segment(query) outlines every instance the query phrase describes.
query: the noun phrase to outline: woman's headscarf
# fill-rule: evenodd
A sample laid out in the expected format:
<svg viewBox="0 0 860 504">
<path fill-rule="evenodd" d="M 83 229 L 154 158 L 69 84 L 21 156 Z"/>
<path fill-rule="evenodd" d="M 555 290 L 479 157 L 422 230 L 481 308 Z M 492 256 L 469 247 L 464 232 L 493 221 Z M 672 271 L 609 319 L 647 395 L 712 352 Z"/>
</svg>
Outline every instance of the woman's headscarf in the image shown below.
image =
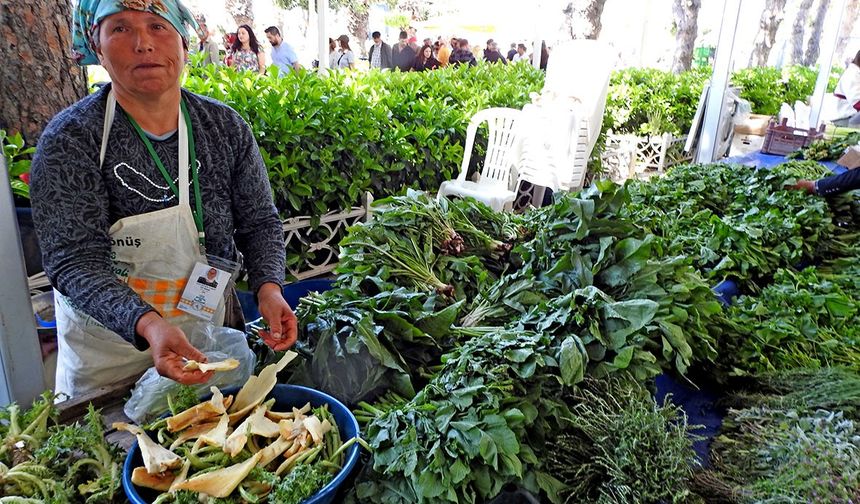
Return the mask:
<svg viewBox="0 0 860 504">
<path fill-rule="evenodd" d="M 178 0 L 78 0 L 73 16 L 73 50 L 74 56 L 79 65 L 100 64 L 96 55 L 94 39 L 99 23 L 107 17 L 125 10 L 134 10 L 148 12 L 163 17 L 177 30 L 187 45 L 189 33 L 187 27 L 191 27 L 194 31 L 199 31 L 199 26 L 190 11 Z"/>
</svg>

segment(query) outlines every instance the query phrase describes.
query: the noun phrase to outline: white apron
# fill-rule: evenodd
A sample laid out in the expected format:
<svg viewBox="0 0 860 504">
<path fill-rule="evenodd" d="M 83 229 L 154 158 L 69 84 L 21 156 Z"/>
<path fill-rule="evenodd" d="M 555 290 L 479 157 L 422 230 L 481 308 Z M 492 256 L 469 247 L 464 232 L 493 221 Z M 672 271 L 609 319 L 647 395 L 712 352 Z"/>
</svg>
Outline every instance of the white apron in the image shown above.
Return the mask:
<svg viewBox="0 0 860 504">
<path fill-rule="evenodd" d="M 199 318 L 175 309 L 195 262 L 207 262 L 198 245 L 198 235 L 190 205 L 189 190 L 189 173 L 188 132 L 181 112 L 178 125 L 179 143 L 179 164 L 178 205 L 153 212 L 120 219 L 109 228 L 109 235 L 112 241 L 111 256 L 115 273 L 170 323 L 179 326 L 189 337 L 195 326 L 203 323 Z M 142 372 L 154 364 L 149 349 L 142 352 L 90 316 L 75 308 L 70 299 L 55 290 L 57 331 L 59 345 L 56 378 L 56 392 L 74 397 Z M 100 167 L 104 161 L 108 140 L 116 109 L 116 101 L 112 90 L 108 96 L 100 155 Z M 220 326 L 224 319 L 224 304 L 222 300 L 211 323 Z"/>
</svg>

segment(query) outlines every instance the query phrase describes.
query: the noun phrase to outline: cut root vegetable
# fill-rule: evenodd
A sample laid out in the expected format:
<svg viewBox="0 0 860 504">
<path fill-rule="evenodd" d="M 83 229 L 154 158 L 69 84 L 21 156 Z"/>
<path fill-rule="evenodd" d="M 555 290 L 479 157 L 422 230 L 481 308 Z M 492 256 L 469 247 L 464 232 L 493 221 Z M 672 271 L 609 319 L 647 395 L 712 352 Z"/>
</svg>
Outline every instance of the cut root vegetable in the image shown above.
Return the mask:
<svg viewBox="0 0 860 504">
<path fill-rule="evenodd" d="M 174 416 L 169 417 L 166 421 L 169 432 L 178 432 L 190 426 L 211 421 L 225 413 L 233 401 L 232 396 L 227 396 L 226 400 L 220 390 L 216 387 L 210 387 L 213 395 L 210 400 L 196 405 Z"/>
<path fill-rule="evenodd" d="M 187 370 L 199 370 L 204 373 L 212 371 L 217 372 L 224 372 L 236 369 L 240 364 L 237 359 L 230 358 L 225 360 L 212 363 L 201 363 L 194 360 L 189 360 L 182 369 Z"/>
<path fill-rule="evenodd" d="M 158 474 L 151 474 L 143 467 L 138 467 L 133 470 L 131 481 L 134 484 L 138 486 L 163 492 L 169 490 L 176 477 L 172 472 L 166 472 Z"/>
<path fill-rule="evenodd" d="M 295 352 L 287 351 L 279 362 L 270 365 L 263 369 L 258 376 L 252 375 L 238 393 L 235 401 L 230 409 L 230 418 L 232 424 L 241 419 L 256 406 L 263 402 L 265 398 L 277 384 L 277 374 L 281 371 L 294 359 L 299 355 Z"/>
<path fill-rule="evenodd" d="M 176 490 L 189 490 L 208 495 L 212 497 L 223 498 L 229 496 L 256 466 L 260 458 L 260 452 L 241 463 L 232 466 L 195 476 L 176 486 Z"/>
<path fill-rule="evenodd" d="M 155 442 L 140 427 L 121 422 L 112 424 L 115 429 L 128 432 L 136 436 L 139 445 L 146 470 L 149 474 L 154 475 L 160 474 L 171 469 L 179 468 L 182 464 L 182 460 L 179 456 Z"/>
</svg>

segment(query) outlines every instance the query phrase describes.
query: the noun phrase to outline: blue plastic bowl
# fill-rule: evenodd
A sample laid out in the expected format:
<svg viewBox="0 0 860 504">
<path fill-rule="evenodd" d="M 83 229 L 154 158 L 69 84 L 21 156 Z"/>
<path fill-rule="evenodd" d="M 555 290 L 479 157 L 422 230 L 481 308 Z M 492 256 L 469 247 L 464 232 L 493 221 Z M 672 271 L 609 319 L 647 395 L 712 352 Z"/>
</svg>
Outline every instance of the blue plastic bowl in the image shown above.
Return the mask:
<svg viewBox="0 0 860 504">
<path fill-rule="evenodd" d="M 359 425 L 351 411 L 342 403 L 328 394 L 302 386 L 278 384 L 268 397 L 276 400 L 275 407 L 283 411 L 310 403 L 313 408 L 327 404 L 335 420 L 343 442 L 360 435 Z M 357 464 L 361 449 L 359 444 L 355 444 L 347 449 L 344 465 L 340 472 L 324 487 L 303 502 L 303 504 L 329 504 L 333 502 L 339 488 L 349 476 Z M 132 504 L 149 504 L 157 497 L 157 492 L 135 486 L 130 480 L 134 468 L 144 465 L 136 441 L 129 451 L 123 467 L 122 484 L 127 497 Z M 238 392 L 238 387 L 224 389 L 224 396 Z"/>
</svg>

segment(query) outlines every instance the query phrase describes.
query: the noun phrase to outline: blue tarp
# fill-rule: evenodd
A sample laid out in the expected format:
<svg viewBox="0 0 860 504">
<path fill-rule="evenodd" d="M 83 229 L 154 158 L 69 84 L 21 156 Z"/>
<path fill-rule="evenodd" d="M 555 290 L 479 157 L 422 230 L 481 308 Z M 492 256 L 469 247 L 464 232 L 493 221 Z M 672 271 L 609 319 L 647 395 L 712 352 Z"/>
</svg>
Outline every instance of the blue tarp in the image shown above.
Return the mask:
<svg viewBox="0 0 860 504">
<path fill-rule="evenodd" d="M 767 154 L 757 151 L 740 156 L 728 157 L 720 162 L 739 164 L 762 168 L 767 168 L 789 161 L 785 156 Z M 836 174 L 840 174 L 846 172 L 847 168 L 839 165 L 835 162 L 829 161 L 819 161 L 819 163 L 825 166 Z"/>
</svg>

